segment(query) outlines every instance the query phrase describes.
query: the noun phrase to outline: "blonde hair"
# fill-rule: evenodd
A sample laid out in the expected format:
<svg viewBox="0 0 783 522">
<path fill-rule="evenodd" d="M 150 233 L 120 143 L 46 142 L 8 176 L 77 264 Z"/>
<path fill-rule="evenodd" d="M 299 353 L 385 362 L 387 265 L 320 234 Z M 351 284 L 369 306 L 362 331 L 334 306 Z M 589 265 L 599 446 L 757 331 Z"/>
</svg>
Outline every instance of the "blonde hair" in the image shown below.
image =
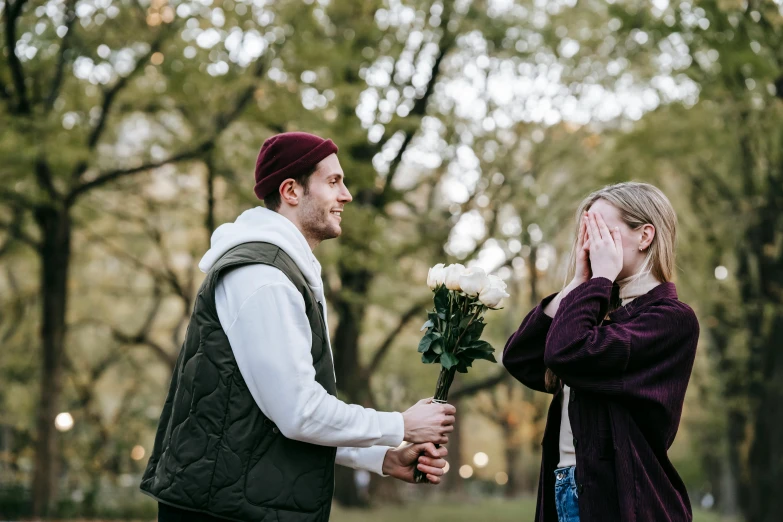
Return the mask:
<svg viewBox="0 0 783 522">
<path fill-rule="evenodd" d="M 672 280 L 675 272 L 675 253 L 677 218 L 671 203 L 661 190 L 651 184 L 636 182 L 626 182 L 606 186 L 588 195 L 581 203 L 576 213 L 576 237 L 578 234 L 581 220 L 584 213 L 599 199 L 603 199 L 619 210 L 620 215 L 625 224 L 634 230 L 650 223 L 655 229 L 655 236 L 646 251 L 646 258 L 640 270 L 630 278 L 638 278 L 649 272 L 660 282 L 668 282 Z M 573 278 L 576 268 L 578 236 L 573 242 L 569 262 L 569 270 L 564 283 L 564 287 Z M 558 377 L 547 368 L 545 383 L 547 389 L 553 392 L 557 385 Z"/>
</svg>

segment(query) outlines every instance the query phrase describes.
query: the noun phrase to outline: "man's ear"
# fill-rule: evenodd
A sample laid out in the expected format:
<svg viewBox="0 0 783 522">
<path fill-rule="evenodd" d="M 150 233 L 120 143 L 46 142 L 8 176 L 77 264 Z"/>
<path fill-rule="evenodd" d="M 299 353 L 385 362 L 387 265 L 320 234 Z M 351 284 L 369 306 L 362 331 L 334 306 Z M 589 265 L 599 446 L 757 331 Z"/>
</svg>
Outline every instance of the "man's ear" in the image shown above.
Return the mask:
<svg viewBox="0 0 783 522">
<path fill-rule="evenodd" d="M 281 183 L 279 190 L 281 197 L 281 202 L 284 202 L 291 206 L 297 206 L 301 195 L 301 188 L 294 179 L 287 179 Z"/>
</svg>

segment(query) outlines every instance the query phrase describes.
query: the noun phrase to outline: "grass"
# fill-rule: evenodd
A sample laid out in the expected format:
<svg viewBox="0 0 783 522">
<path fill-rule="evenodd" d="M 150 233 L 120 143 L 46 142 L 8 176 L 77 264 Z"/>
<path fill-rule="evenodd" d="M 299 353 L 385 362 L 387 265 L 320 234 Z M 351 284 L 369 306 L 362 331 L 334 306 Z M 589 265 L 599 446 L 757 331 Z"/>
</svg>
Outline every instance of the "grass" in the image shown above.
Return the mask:
<svg viewBox="0 0 783 522">
<path fill-rule="evenodd" d="M 420 520 L 430 522 L 490 521 L 495 522 L 532 522 L 535 511 L 535 499 L 508 500 L 496 499 L 484 499 L 471 503 L 429 503 L 425 501 L 413 502 L 403 506 L 386 506 L 368 510 L 347 510 L 335 505 L 329 522 L 415 522 Z M 694 522 L 726 522 L 716 514 L 697 510 L 694 514 Z"/>
</svg>

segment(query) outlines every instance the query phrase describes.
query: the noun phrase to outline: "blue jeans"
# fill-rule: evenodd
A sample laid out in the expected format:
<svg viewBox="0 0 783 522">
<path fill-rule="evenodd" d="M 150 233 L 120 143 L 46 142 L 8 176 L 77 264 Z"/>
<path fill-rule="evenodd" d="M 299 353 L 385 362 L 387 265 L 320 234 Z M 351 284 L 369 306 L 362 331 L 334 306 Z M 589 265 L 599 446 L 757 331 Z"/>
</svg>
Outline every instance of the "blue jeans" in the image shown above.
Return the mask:
<svg viewBox="0 0 783 522">
<path fill-rule="evenodd" d="M 559 522 L 580 522 L 578 503 L 577 487 L 575 477 L 575 467 L 570 467 L 555 469 L 555 475 L 556 479 L 555 486 L 555 499 Z"/>
</svg>

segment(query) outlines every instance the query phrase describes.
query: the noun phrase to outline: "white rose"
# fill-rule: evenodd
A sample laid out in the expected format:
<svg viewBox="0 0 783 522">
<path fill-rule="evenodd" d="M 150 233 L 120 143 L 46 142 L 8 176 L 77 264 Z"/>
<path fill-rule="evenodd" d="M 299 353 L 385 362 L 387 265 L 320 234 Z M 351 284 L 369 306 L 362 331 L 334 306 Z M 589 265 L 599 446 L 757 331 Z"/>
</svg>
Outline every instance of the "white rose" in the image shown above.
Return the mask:
<svg viewBox="0 0 783 522">
<path fill-rule="evenodd" d="M 506 286 L 505 282 L 497 276 L 489 276 L 489 284 L 483 289 L 479 295 L 479 299 L 482 304 L 493 309 L 498 308 L 501 302 L 504 298 L 509 297 L 509 294 L 505 292 Z"/>
<path fill-rule="evenodd" d="M 493 286 L 505 291 L 507 289 L 507 285 L 503 279 L 498 276 L 494 275 L 489 275 L 488 277 L 490 286 Z"/>
<path fill-rule="evenodd" d="M 459 284 L 463 292 L 471 297 L 475 297 L 480 294 L 483 289 L 489 284 L 489 279 L 484 270 L 479 267 L 474 267 L 466 270 L 464 274 L 460 277 Z"/>
<path fill-rule="evenodd" d="M 445 277 L 444 279 L 446 287 L 450 290 L 457 291 L 461 291 L 460 282 L 460 277 L 465 273 L 465 267 L 461 264 L 452 264 L 445 268 Z"/>
<path fill-rule="evenodd" d="M 445 280 L 445 266 L 443 263 L 439 263 L 429 269 L 427 280 L 427 283 L 430 289 L 434 289 L 443 284 Z"/>
</svg>

